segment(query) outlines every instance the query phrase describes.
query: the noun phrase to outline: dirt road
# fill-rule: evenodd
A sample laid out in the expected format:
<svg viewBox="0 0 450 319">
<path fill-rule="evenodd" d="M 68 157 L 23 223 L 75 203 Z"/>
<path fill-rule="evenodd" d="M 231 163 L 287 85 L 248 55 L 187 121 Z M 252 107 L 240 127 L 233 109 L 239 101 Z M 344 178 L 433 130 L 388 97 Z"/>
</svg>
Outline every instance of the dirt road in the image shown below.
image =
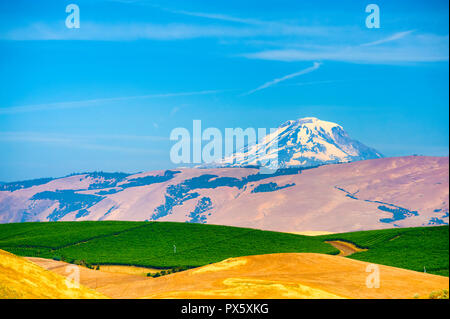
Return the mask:
<svg viewBox="0 0 450 319">
<path fill-rule="evenodd" d="M 347 242 L 341 241 L 327 241 L 325 242 L 330 244 L 339 250 L 341 252 L 337 255 L 340 256 L 348 256 L 354 253 L 363 251 L 367 251 L 367 249 L 363 249 L 358 247 L 355 245 Z"/>
</svg>

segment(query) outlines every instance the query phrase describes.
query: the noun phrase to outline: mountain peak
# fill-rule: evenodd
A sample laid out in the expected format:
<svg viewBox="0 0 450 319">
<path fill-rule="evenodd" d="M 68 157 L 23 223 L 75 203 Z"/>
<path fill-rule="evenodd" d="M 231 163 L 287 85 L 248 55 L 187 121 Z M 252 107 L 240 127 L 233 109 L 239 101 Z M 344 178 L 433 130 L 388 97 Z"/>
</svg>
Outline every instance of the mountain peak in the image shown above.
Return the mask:
<svg viewBox="0 0 450 319">
<path fill-rule="evenodd" d="M 343 128 L 338 124 L 331 122 L 321 120 L 315 117 L 305 117 L 295 120 L 289 120 L 280 125 L 276 131 L 270 134 L 270 138 L 265 138 L 255 145 L 250 145 L 239 151 L 217 162 L 218 166 L 238 166 L 259 165 L 262 163 L 268 163 L 264 165 L 274 165 L 274 152 L 278 153 L 278 167 L 282 168 L 287 167 L 299 166 L 306 167 L 326 164 L 348 162 L 378 158 L 383 156 L 374 149 L 368 147 L 356 140 L 350 138 Z M 278 144 L 274 145 L 275 140 Z M 270 154 L 266 151 L 269 150 Z"/>
<path fill-rule="evenodd" d="M 306 117 L 302 118 L 299 118 L 297 121 L 297 122 L 302 123 L 311 123 L 315 122 L 320 121 L 318 118 L 314 117 Z"/>
<path fill-rule="evenodd" d="M 325 129 L 330 129 L 333 127 L 338 127 L 342 129 L 343 128 L 339 125 L 335 123 L 327 121 L 321 120 L 315 117 L 303 117 L 305 118 L 300 118 L 296 120 L 288 120 L 278 127 L 280 128 L 293 125 L 297 126 L 302 125 L 311 124 L 315 126 L 324 128 Z"/>
</svg>

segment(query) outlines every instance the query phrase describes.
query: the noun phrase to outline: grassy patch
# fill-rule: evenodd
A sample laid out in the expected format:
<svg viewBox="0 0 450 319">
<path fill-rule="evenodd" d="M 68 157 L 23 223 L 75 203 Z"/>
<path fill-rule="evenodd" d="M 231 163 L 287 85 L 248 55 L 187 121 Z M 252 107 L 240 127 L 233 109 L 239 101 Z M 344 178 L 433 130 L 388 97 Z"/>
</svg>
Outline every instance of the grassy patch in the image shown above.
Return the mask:
<svg viewBox="0 0 450 319">
<path fill-rule="evenodd" d="M 82 261 L 90 265 L 105 264 L 130 265 L 158 268 L 193 267 L 220 261 L 232 257 L 273 253 L 304 252 L 311 252 L 331 254 L 337 254 L 339 250 L 313 237 L 283 233 L 225 226 L 164 222 L 109 222 L 62 222 L 5 224 L 0 226 L 0 248 L 19 255 Z"/>
<path fill-rule="evenodd" d="M 144 225 L 146 223 L 103 221 L 105 222 L 88 221 L 84 222 L 48 222 L 26 223 L 0 224 L 0 247 L 10 246 L 11 247 L 26 247 L 33 248 L 40 247 L 52 249 L 56 249 L 96 238 L 118 234 L 136 227 Z"/>
<path fill-rule="evenodd" d="M 195 267 L 221 261 L 231 257 L 276 253 L 308 252 L 330 254 L 338 254 L 339 250 L 324 242 L 332 240 L 346 241 L 369 250 L 350 255 L 349 258 L 423 272 L 425 267 L 428 273 L 449 276 L 449 226 L 440 226 L 366 231 L 318 236 L 314 237 L 236 227 L 190 223 L 98 221 L 96 222 L 61 222 L 0 224 L 0 248 L 18 255 L 51 258 L 90 265 L 129 265 L 163 269 Z"/>
<path fill-rule="evenodd" d="M 318 236 L 321 240 L 340 240 L 352 243 L 362 248 L 368 249 L 369 251 L 359 252 L 349 256 L 349 258 L 407 269 L 423 272 L 425 268 L 428 273 L 449 276 L 449 226 L 435 226 L 433 227 L 401 228 L 381 230 L 366 231 Z"/>
</svg>

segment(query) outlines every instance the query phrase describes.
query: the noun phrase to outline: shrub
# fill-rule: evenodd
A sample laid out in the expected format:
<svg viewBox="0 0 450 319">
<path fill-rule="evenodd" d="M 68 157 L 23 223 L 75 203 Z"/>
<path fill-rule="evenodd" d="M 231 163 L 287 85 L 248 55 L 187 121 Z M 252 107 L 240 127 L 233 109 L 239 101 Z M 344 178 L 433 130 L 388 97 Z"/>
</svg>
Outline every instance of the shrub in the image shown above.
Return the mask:
<svg viewBox="0 0 450 319">
<path fill-rule="evenodd" d="M 434 291 L 429 295 L 429 299 L 449 299 L 449 291 L 446 289 L 438 291 Z"/>
</svg>

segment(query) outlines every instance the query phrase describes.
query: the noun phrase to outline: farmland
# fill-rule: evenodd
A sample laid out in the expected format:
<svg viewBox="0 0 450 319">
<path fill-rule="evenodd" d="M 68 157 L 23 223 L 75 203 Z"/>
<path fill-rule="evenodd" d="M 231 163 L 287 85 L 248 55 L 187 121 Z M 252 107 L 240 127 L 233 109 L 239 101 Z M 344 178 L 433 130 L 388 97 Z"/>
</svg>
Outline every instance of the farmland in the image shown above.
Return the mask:
<svg viewBox="0 0 450 319">
<path fill-rule="evenodd" d="M 272 253 L 311 252 L 330 254 L 338 254 L 337 249 L 312 237 L 251 229 L 223 226 L 186 223 L 156 222 L 63 222 L 6 224 L 0 225 L 0 248 L 18 255 L 25 256 L 61 259 L 71 262 L 80 261 L 93 265 L 102 264 L 132 265 L 159 268 L 188 267 L 196 267 L 223 260 L 232 257 Z"/>
<path fill-rule="evenodd" d="M 448 226 L 388 229 L 316 236 L 306 236 L 244 228 L 203 224 L 166 222 L 132 222 L 112 221 L 92 222 L 61 222 L 0 224 L 0 248 L 21 256 L 48 258 L 89 265 L 130 265 L 162 269 L 179 267 L 188 268 L 201 266 L 235 257 L 279 253 L 316 253 L 336 255 L 340 252 L 325 241 L 345 241 L 368 250 L 351 254 L 348 258 L 423 272 L 447 276 L 449 272 L 449 237 Z"/>
<path fill-rule="evenodd" d="M 346 241 L 368 250 L 352 254 L 349 258 L 418 271 L 447 276 L 449 275 L 449 226 L 438 226 L 435 227 L 397 228 L 393 229 L 366 231 L 318 236 L 316 238 L 324 240 L 337 240 Z"/>
</svg>

